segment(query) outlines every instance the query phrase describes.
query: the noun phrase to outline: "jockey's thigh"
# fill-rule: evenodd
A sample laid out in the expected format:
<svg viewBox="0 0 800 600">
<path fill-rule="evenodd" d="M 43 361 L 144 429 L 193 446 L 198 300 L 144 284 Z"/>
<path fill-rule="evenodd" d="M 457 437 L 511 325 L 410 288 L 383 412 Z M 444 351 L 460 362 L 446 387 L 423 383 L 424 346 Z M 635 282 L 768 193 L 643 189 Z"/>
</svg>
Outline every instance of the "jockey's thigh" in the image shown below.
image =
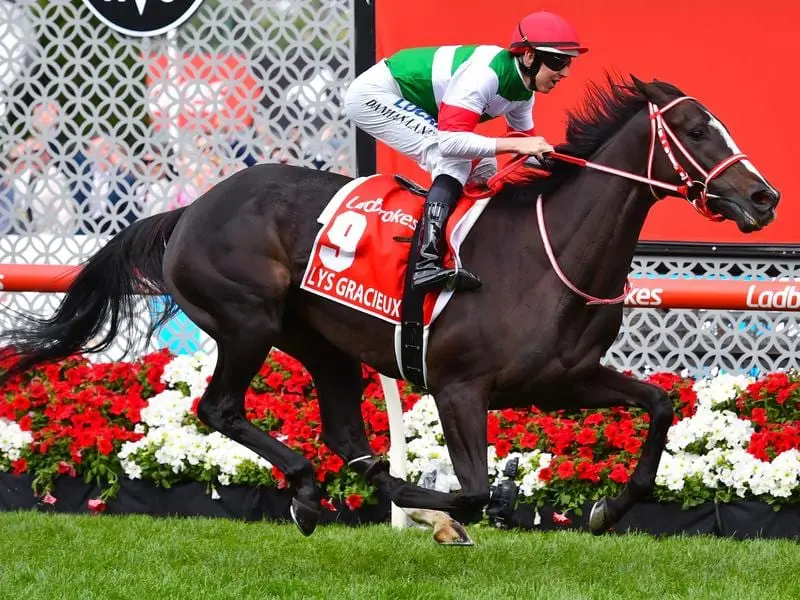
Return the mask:
<svg viewBox="0 0 800 600">
<path fill-rule="evenodd" d="M 356 78 L 347 89 L 344 99 L 344 113 L 362 130 L 424 166 L 426 155 L 431 146 L 436 145 L 438 131 L 436 120 L 424 111 L 404 99 L 397 84 L 385 63 L 381 60 Z"/>
<path fill-rule="evenodd" d="M 427 159 L 428 163 L 427 168 L 431 173 L 434 179 L 439 175 L 449 175 L 464 185 L 468 182 L 484 182 L 497 172 L 497 162 L 495 157 L 482 158 L 473 168 L 474 161 L 470 159 L 451 157 L 441 157 L 438 153 L 438 145 L 428 153 Z M 434 160 L 436 164 L 431 164 Z"/>
<path fill-rule="evenodd" d="M 482 158 L 472 170 L 468 178 L 468 182 L 485 183 L 490 178 L 497 173 L 498 168 L 497 161 L 495 157 Z"/>
</svg>

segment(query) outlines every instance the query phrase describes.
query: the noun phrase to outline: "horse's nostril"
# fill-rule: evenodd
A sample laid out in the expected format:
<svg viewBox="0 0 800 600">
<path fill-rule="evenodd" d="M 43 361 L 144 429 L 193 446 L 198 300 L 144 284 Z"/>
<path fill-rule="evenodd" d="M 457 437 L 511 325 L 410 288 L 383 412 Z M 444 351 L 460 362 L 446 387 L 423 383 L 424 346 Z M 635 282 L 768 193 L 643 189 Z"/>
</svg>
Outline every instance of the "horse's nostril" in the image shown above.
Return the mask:
<svg viewBox="0 0 800 600">
<path fill-rule="evenodd" d="M 763 189 L 751 194 L 751 199 L 753 203 L 761 207 L 768 208 L 774 207 L 777 203 L 779 198 L 779 194 L 767 189 Z"/>
</svg>

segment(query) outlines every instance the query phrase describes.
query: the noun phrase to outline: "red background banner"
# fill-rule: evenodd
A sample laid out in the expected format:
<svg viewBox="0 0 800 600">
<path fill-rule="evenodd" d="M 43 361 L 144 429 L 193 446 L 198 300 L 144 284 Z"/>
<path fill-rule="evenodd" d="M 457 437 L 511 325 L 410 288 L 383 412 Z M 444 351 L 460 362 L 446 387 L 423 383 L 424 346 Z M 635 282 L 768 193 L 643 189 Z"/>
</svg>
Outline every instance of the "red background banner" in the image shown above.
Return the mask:
<svg viewBox="0 0 800 600">
<path fill-rule="evenodd" d="M 651 212 L 640 239 L 648 241 L 713 242 L 776 244 L 800 244 L 800 207 L 794 198 L 800 189 L 796 174 L 800 125 L 797 116 L 798 92 L 796 35 L 800 14 L 800 3 L 789 0 L 671 0 L 667 2 L 644 2 L 640 0 L 555 0 L 547 2 L 499 2 L 492 0 L 433 1 L 427 0 L 377 1 L 376 6 L 376 57 L 386 57 L 400 48 L 425 45 L 488 43 L 505 45 L 515 24 L 525 14 L 542 9 L 556 11 L 576 25 L 582 43 L 591 51 L 575 60 L 569 77 L 551 95 L 538 94 L 534 114 L 537 130 L 552 143 L 563 142 L 567 111 L 582 104 L 588 81 L 603 81 L 605 70 L 646 80 L 657 78 L 677 85 L 684 93 L 697 97 L 729 127 L 738 146 L 783 195 L 776 221 L 760 233 L 742 235 L 733 223 L 711 223 L 696 213 L 685 201 L 670 197 L 657 204 Z M 414 163 L 378 143 L 378 172 L 402 172 L 426 184 L 431 180 Z M 503 118 L 479 126 L 480 133 L 500 135 L 506 130 Z"/>
</svg>

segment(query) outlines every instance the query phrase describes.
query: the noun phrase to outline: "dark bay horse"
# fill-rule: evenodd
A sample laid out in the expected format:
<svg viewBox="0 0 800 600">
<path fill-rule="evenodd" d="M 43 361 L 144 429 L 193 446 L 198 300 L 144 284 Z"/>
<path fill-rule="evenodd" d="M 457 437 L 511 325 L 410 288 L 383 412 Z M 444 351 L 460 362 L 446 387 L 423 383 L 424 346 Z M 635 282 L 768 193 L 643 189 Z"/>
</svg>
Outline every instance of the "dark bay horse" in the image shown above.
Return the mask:
<svg viewBox="0 0 800 600">
<path fill-rule="evenodd" d="M 239 172 L 218 184 L 189 206 L 142 220 L 123 230 L 87 261 L 54 315 L 5 334 L 20 356 L 17 371 L 80 351 L 91 352 L 106 348 L 132 314 L 135 294 L 147 291 L 170 295 L 175 304 L 218 343 L 217 367 L 197 410 L 200 420 L 269 460 L 286 474 L 295 492 L 291 514 L 303 533 L 311 534 L 319 516 L 320 493 L 309 461 L 245 420 L 244 392 L 273 346 L 301 361 L 313 378 L 320 403 L 324 443 L 380 487 L 398 506 L 451 512 L 455 518 L 479 518 L 490 497 L 487 463 L 487 410 L 535 405 L 545 410 L 625 406 L 642 408 L 650 414 L 649 430 L 635 471 L 620 496 L 597 501 L 590 515 L 591 531 L 602 532 L 651 492 L 673 412 L 669 397 L 660 389 L 602 366 L 600 361 L 617 336 L 623 313 L 622 303 L 592 304 L 584 297 L 617 297 L 624 287 L 641 229 L 651 206 L 666 193 L 652 181 L 670 184 L 708 218 L 733 220 L 744 234 L 771 223 L 780 195 L 739 151 L 723 123 L 701 104 L 665 82 L 645 83 L 634 79 L 591 86 L 583 109 L 569 115 L 566 142 L 556 151 L 628 173 L 623 177 L 556 161 L 549 178 L 504 188 L 487 205 L 460 253 L 485 283 L 479 292 L 457 294 L 432 328 L 428 349 L 428 388 L 435 398 L 450 456 L 462 489 L 451 494 L 424 489 L 391 476 L 384 461 L 372 455 L 361 418 L 362 361 L 389 377 L 401 378 L 395 359 L 393 325 L 303 291 L 299 287 L 319 226 L 316 219 L 333 195 L 351 179 L 336 174 L 277 164 L 258 165 Z M 536 207 L 541 194 L 548 236 L 540 235 Z M 544 249 L 549 235 L 552 257 Z"/>
</svg>

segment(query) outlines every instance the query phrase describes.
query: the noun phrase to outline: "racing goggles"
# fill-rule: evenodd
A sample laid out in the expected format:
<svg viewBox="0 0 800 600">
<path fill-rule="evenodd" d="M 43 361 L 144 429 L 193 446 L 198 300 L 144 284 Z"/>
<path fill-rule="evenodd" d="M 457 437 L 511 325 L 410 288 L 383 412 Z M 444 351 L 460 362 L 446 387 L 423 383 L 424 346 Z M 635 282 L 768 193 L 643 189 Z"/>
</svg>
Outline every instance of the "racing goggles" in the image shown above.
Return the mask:
<svg viewBox="0 0 800 600">
<path fill-rule="evenodd" d="M 537 54 L 544 66 L 553 71 L 561 71 L 570 65 L 572 61 L 572 56 L 565 54 L 555 53 L 537 50 Z"/>
</svg>

